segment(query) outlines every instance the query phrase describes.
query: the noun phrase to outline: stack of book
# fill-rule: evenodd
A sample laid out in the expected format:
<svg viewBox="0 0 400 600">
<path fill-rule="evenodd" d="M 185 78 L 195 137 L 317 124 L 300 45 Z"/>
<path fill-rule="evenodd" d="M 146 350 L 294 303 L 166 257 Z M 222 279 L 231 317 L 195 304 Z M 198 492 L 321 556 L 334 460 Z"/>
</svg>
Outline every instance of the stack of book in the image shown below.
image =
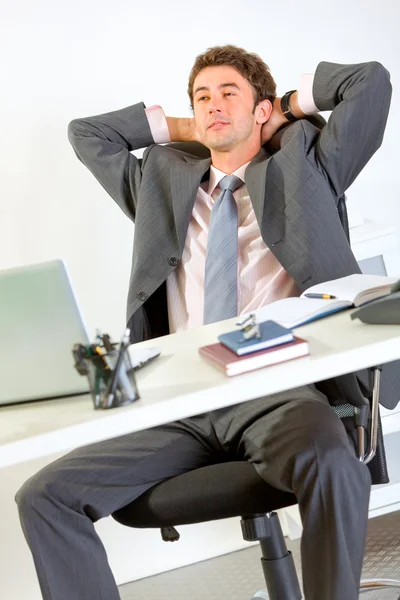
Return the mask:
<svg viewBox="0 0 400 600">
<path fill-rule="evenodd" d="M 206 346 L 199 349 L 200 355 L 230 376 L 297 358 L 309 354 L 307 341 L 293 335 L 292 329 L 352 307 L 358 307 L 400 290 L 400 282 L 396 278 L 379 275 L 353 274 L 351 275 L 317 284 L 305 290 L 300 297 L 292 297 L 279 300 L 257 310 L 256 317 L 260 322 L 260 338 L 243 339 L 243 331 L 239 330 L 219 336 L 219 343 Z"/>
<path fill-rule="evenodd" d="M 199 348 L 200 355 L 213 365 L 221 370 L 228 376 L 232 376 L 290 360 L 310 354 L 307 341 L 294 335 L 291 329 L 286 328 L 273 321 L 269 320 L 259 324 L 260 338 L 255 337 L 245 340 L 243 330 L 237 330 L 218 336 L 219 342 Z"/>
</svg>

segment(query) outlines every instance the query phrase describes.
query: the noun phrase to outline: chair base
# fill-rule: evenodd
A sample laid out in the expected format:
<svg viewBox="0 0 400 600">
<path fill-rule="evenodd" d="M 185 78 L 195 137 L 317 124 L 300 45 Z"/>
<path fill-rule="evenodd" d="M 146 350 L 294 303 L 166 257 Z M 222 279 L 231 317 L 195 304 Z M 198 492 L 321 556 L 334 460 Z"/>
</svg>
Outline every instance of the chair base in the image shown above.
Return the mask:
<svg viewBox="0 0 400 600">
<path fill-rule="evenodd" d="M 361 581 L 360 586 L 360 595 L 369 592 L 373 590 L 386 589 L 400 589 L 400 580 L 382 579 L 366 579 Z M 256 592 L 256 593 L 251 600 L 271 600 L 267 590 L 263 589 Z M 398 599 L 400 600 L 400 594 Z"/>
<path fill-rule="evenodd" d="M 298 580 L 292 555 L 288 550 L 286 544 L 277 514 L 273 512 L 265 514 L 242 518 L 241 523 L 243 536 L 246 541 L 259 541 L 262 552 L 261 561 L 267 588 L 256 592 L 251 600 L 301 600 L 303 596 Z M 373 590 L 386 589 L 400 589 L 400 580 L 375 578 L 361 580 L 359 594 L 364 594 Z"/>
<path fill-rule="evenodd" d="M 268 593 L 265 597 L 271 600 L 301 600 L 302 596 L 296 572 L 292 554 L 287 549 L 277 513 L 273 512 L 264 514 L 255 515 L 241 518 L 241 523 L 243 538 L 248 541 L 259 541 L 262 553 L 261 562 Z M 262 596 L 256 594 L 255 598 L 262 598 Z"/>
<path fill-rule="evenodd" d="M 369 592 L 374 589 L 400 589 L 400 580 L 384 579 L 366 579 L 361 581 L 360 586 L 360 594 L 363 594 Z M 398 599 L 400 600 L 400 595 Z"/>
</svg>

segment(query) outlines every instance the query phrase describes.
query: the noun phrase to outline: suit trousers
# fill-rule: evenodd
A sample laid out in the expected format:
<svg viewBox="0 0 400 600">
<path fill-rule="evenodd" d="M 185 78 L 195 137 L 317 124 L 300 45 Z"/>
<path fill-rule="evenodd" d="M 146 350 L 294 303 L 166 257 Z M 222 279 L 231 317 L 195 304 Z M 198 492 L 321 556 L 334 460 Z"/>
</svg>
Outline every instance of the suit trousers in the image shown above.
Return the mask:
<svg viewBox="0 0 400 600">
<path fill-rule="evenodd" d="M 311 385 L 276 394 L 208 413 L 79 448 L 47 466 L 23 485 L 16 496 L 22 527 L 33 557 L 44 600 L 118 600 L 119 593 L 107 560 L 106 552 L 94 528 L 95 522 L 129 503 L 160 481 L 206 465 L 228 460 L 249 460 L 264 480 L 279 489 L 296 493 L 304 527 L 301 545 L 304 589 L 306 600 L 357 600 L 365 542 L 371 480 L 368 468 L 357 460 L 354 449 L 341 422 L 322 393 Z"/>
</svg>

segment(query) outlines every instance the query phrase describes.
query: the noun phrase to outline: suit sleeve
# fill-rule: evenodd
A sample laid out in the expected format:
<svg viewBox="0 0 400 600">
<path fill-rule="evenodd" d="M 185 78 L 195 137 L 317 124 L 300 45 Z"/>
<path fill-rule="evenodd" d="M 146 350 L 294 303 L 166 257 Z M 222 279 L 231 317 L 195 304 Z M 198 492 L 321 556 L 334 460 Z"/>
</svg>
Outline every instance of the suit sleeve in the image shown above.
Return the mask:
<svg viewBox="0 0 400 600">
<path fill-rule="evenodd" d="M 139 103 L 120 110 L 96 116 L 74 120 L 68 126 L 68 137 L 78 158 L 92 173 L 130 219 L 134 221 L 141 180 L 141 160 L 132 155 L 131 151 L 146 147 L 155 143 L 153 138 L 143 103 Z"/>
<path fill-rule="evenodd" d="M 317 67 L 313 84 L 313 96 L 315 104 L 320 111 L 332 111 L 327 124 L 323 129 L 313 149 L 312 158 L 325 173 L 338 197 L 350 186 L 375 152 L 381 145 L 389 111 L 391 96 L 391 86 L 389 72 L 378 61 L 353 65 L 344 65 L 322 62 Z"/>
</svg>

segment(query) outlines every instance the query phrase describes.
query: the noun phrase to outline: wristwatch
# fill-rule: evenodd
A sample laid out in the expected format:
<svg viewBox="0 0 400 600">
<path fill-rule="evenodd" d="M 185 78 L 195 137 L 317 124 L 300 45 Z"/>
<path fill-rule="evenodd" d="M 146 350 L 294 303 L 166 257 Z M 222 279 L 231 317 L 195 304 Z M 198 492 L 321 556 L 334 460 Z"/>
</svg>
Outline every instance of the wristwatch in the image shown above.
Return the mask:
<svg viewBox="0 0 400 600">
<path fill-rule="evenodd" d="M 293 122 L 298 120 L 298 118 L 291 113 L 290 108 L 290 96 L 298 90 L 292 90 L 287 92 L 281 97 L 280 104 L 281 110 L 283 114 L 286 118 L 289 121 Z"/>
</svg>

